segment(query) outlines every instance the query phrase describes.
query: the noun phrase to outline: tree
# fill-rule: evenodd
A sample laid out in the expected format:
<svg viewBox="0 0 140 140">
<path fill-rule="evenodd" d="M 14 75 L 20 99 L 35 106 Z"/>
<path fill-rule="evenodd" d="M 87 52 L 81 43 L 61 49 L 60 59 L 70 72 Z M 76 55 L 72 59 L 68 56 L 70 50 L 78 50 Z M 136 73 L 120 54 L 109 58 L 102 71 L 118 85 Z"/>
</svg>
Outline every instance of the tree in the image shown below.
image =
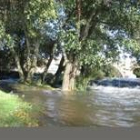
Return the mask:
<svg viewBox="0 0 140 140">
<path fill-rule="evenodd" d="M 74 1 L 63 1 L 64 7 L 67 17 L 65 21 L 63 26 L 66 30 L 62 32 L 62 39 L 64 42 L 64 48 L 66 56 L 65 58 L 66 64 L 64 75 L 62 90 L 74 90 L 75 80 L 77 75 L 77 71 L 78 71 L 83 67 L 87 68 L 91 67 L 91 68 L 95 66 L 95 63 L 100 63 L 104 62 L 100 54 L 104 55 L 104 52 L 101 51 L 105 49 L 105 57 L 114 59 L 118 54 L 120 52 L 116 52 L 117 48 L 117 45 L 122 43 L 121 41 L 124 35 L 127 35 L 130 31 L 134 29 L 133 25 L 136 20 L 131 20 L 130 17 L 136 18 L 132 14 L 133 9 L 138 10 L 136 6 L 138 2 L 125 0 L 126 1 L 122 1 L 116 0 L 115 1 L 109 0 L 110 1 L 98 0 L 94 1 L 88 0 L 86 1 L 80 0 Z"/>
<path fill-rule="evenodd" d="M 53 58 L 54 58 L 55 52 L 62 53 L 63 58 L 58 70 L 53 81 L 57 81 L 58 78 L 64 69 L 64 73 L 62 89 L 65 90 L 74 90 L 77 77 L 81 76 L 86 79 L 85 71 L 92 71 L 96 66 L 100 68 L 103 64 L 105 65 L 115 60 L 115 58 L 119 53 L 118 49 L 118 45 L 123 47 L 129 45 L 129 49 L 130 48 L 139 54 L 138 49 L 138 43 L 137 39 L 139 31 L 135 33 L 133 32 L 139 30 L 139 2 L 132 0 L 133 1 L 127 0 L 122 1 L 118 0 L 97 0 L 93 1 L 89 0 L 70 0 L 61 1 L 47 0 L 7 0 L 1 2 L 0 9 L 0 21 L 1 27 L 0 32 L 0 36 L 3 48 L 8 47 L 15 61 L 20 77 L 21 81 L 31 82 L 33 78 L 34 73 L 39 61 L 46 65 L 45 71 L 42 77 L 42 82 L 44 82 L 50 64 Z M 53 32 L 48 35 L 49 30 Z M 52 26 L 53 30 L 47 25 Z M 44 58 L 48 60 L 44 62 Z"/>
<path fill-rule="evenodd" d="M 6 17 L 4 21 L 5 31 L 5 39 L 7 39 L 7 45 L 12 53 L 15 59 L 16 64 L 18 69 L 21 81 L 24 81 L 31 82 L 35 69 L 37 65 L 37 61 L 39 53 L 39 49 L 41 44 L 41 40 L 43 39 L 42 31 L 45 23 L 51 19 L 56 17 L 55 6 L 54 1 L 52 0 L 47 1 L 45 0 L 29 0 L 31 1 L 22 0 L 16 1 L 18 0 L 10 0 L 12 1 L 8 1 L 8 5 L 9 6 L 4 9 L 4 14 L 6 14 L 2 17 Z M 23 60 L 25 61 L 21 60 L 21 55 Z"/>
</svg>

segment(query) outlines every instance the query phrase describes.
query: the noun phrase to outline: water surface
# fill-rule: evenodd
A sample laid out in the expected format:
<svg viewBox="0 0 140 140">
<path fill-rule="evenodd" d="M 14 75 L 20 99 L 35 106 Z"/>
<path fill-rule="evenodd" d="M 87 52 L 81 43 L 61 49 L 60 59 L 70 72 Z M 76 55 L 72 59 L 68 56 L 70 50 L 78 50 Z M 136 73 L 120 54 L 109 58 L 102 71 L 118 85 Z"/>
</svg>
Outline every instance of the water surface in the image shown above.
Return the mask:
<svg viewBox="0 0 140 140">
<path fill-rule="evenodd" d="M 94 90 L 85 92 L 74 92 L 67 95 L 63 93 L 60 91 L 44 91 L 46 90 L 41 91 L 37 90 L 33 91 L 24 91 L 17 93 L 21 96 L 25 95 L 24 100 L 28 101 L 41 106 L 44 108 L 41 112 L 40 116 L 41 126 L 83 126 L 94 127 L 99 126 L 122 127 L 126 127 L 139 126 L 140 124 L 140 89 L 123 88 L 103 87 L 99 87 Z"/>
</svg>

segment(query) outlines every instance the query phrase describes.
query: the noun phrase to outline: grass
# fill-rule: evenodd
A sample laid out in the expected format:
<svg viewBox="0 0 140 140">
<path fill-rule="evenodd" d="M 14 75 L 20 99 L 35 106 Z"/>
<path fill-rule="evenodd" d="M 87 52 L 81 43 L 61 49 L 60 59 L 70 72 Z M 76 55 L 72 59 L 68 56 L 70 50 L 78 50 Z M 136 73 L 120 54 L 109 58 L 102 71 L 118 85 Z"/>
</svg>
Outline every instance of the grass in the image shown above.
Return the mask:
<svg viewBox="0 0 140 140">
<path fill-rule="evenodd" d="M 33 112 L 35 112 L 39 109 L 35 107 L 34 107 L 30 104 L 23 101 L 16 95 L 14 95 L 8 94 L 2 91 L 0 91 L 0 127 L 24 127 L 22 126 L 33 127 L 38 126 L 38 122 L 34 115 L 33 116 Z"/>
</svg>

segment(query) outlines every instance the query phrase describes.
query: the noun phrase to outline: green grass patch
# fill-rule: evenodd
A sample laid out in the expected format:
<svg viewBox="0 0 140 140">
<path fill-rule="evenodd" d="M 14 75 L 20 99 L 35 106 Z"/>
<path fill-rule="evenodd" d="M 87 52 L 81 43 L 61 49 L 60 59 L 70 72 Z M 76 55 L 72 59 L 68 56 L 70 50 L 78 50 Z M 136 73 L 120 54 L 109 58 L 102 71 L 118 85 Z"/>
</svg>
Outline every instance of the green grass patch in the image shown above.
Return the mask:
<svg viewBox="0 0 140 140">
<path fill-rule="evenodd" d="M 23 127 L 21 126 L 33 127 L 38 126 L 38 122 L 36 117 L 35 116 L 33 112 L 38 112 L 36 111 L 40 108 L 37 108 L 28 103 L 25 102 L 16 95 L 7 94 L 7 93 L 0 91 L 0 127 Z"/>
</svg>

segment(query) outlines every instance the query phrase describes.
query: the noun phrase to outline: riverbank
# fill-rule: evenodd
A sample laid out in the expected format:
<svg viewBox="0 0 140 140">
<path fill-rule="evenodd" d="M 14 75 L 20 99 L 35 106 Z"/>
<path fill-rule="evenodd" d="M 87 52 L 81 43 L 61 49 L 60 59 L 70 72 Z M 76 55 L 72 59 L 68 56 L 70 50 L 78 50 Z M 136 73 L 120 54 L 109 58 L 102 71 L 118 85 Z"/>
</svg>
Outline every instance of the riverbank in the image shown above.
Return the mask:
<svg viewBox="0 0 140 140">
<path fill-rule="evenodd" d="M 13 93 L 4 93 L 5 99 L 0 102 L 0 126 L 15 127 L 28 126 L 50 127 L 48 126 L 60 127 L 64 126 L 71 127 L 76 127 L 74 126 L 82 127 L 86 126 L 87 127 L 109 126 L 112 127 L 125 127 L 140 126 L 140 114 L 139 110 L 140 106 L 140 90 L 135 88 L 132 90 L 128 88 L 106 87 L 105 86 L 100 89 L 95 89 L 91 91 L 79 92 L 73 91 L 73 94 L 69 94 L 69 96 L 65 96 L 61 91 L 50 90 L 42 88 L 41 90 L 38 89 L 34 90 L 29 88 L 30 86 L 25 86 L 22 90 L 15 92 L 13 89 Z M 0 95 L 0 99 L 2 99 L 2 95 Z M 9 95 L 9 98 L 5 97 Z M 20 86 L 15 85 L 19 88 Z M 14 98 L 12 101 L 11 97 Z M 12 111 L 14 113 L 9 113 Z M 24 88 L 28 87 L 28 89 Z M 16 108 L 18 105 L 18 109 Z"/>
<path fill-rule="evenodd" d="M 6 79 L 8 80 L 0 80 L 0 87 L 3 91 L 10 92 L 26 91 L 43 90 L 59 90 L 58 88 L 50 87 L 52 86 L 45 84 L 47 85 L 39 84 L 35 84 L 37 83 L 32 84 L 26 83 L 21 83 L 17 81 L 19 80 L 10 80 Z"/>
<path fill-rule="evenodd" d="M 39 124 L 37 117 L 34 112 L 39 112 L 39 107 L 32 105 L 29 103 L 25 102 L 20 98 L 16 95 L 12 95 L 7 93 L 0 90 L 0 127 L 32 127 L 37 127 Z"/>
</svg>

